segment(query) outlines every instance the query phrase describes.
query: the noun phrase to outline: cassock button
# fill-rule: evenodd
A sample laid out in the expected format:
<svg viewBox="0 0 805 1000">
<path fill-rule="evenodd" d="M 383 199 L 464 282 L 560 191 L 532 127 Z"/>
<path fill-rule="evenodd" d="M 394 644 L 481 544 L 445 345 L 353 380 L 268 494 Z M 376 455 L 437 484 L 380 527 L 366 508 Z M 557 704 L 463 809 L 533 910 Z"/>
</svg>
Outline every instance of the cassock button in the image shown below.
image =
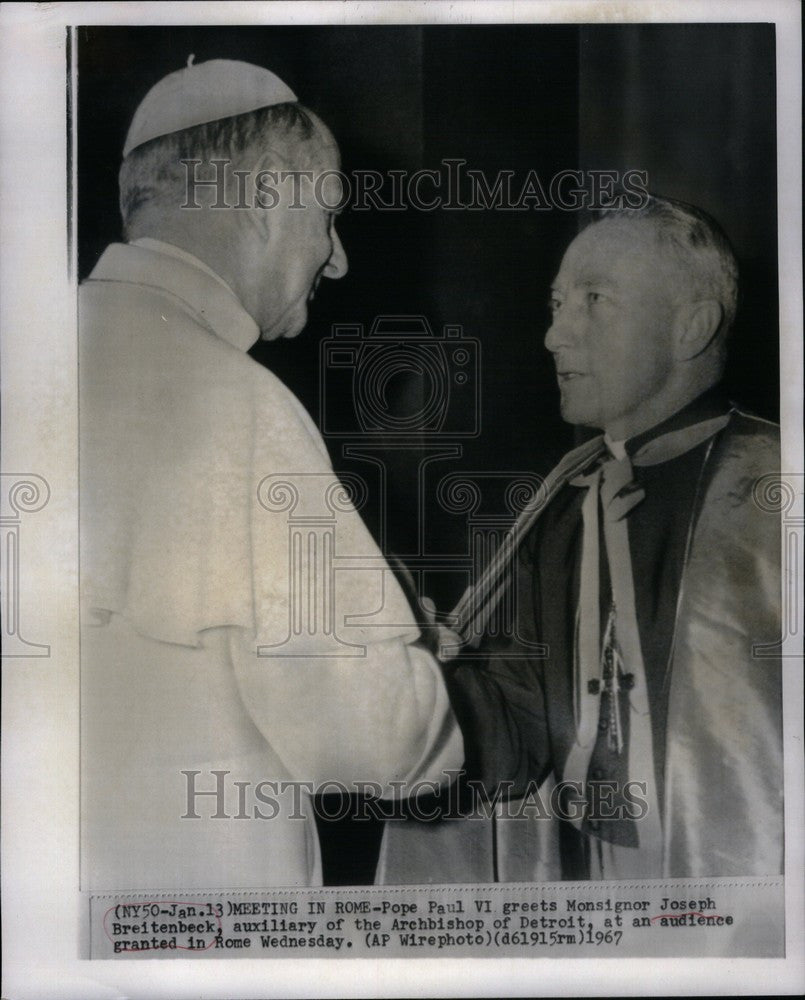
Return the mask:
<svg viewBox="0 0 805 1000">
<path fill-rule="evenodd" d="M 597 679 L 592 679 L 588 681 L 588 693 L 592 695 L 597 695 L 600 690 L 600 681 Z"/>
<path fill-rule="evenodd" d="M 600 720 L 598 728 L 600 732 L 604 732 L 608 729 L 609 723 L 608 719 L 605 718 Z"/>
</svg>

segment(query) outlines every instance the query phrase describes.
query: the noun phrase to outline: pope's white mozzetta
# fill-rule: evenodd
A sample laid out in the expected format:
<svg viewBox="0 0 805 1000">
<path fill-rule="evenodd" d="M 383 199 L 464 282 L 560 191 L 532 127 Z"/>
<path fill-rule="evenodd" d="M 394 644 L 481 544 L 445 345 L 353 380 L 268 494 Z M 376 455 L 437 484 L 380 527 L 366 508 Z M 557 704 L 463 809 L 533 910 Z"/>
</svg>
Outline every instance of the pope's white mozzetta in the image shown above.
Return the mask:
<svg viewBox="0 0 805 1000">
<path fill-rule="evenodd" d="M 93 890 L 317 884 L 322 876 L 308 790 L 327 782 L 374 782 L 388 792 L 390 781 L 443 780 L 442 771 L 462 764 L 462 740 L 449 709 L 438 666 L 427 651 L 411 644 L 419 633 L 406 600 L 357 512 L 344 497 L 317 429 L 296 399 L 274 376 L 244 353 L 258 337 L 257 326 L 224 283 L 187 253 L 147 240 L 110 246 L 81 290 L 81 405 L 83 849 L 82 886 Z M 335 582 L 328 580 L 324 549 L 304 552 L 296 564 L 289 543 L 294 510 L 326 528 L 318 536 L 313 524 L 299 538 L 332 538 Z M 330 627 L 310 613 L 309 600 L 325 613 L 327 586 L 333 586 Z M 301 607 L 293 596 L 302 578 Z"/>
</svg>

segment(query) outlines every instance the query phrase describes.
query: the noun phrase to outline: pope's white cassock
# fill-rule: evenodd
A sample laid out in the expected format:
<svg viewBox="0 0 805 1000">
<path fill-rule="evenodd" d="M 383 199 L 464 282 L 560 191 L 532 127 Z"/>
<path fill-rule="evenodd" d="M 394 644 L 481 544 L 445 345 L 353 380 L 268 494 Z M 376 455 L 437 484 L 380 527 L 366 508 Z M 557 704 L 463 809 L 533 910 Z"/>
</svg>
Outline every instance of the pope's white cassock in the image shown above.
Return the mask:
<svg viewBox="0 0 805 1000">
<path fill-rule="evenodd" d="M 307 786 L 374 781 L 389 793 L 391 782 L 438 781 L 463 762 L 463 748 L 435 660 L 414 643 L 419 633 L 406 600 L 362 521 L 332 472 L 324 443 L 305 410 L 283 384 L 245 353 L 260 333 L 225 283 L 195 257 L 150 239 L 109 246 L 80 292 L 82 852 L 82 889 L 94 891 L 319 884 L 322 876 Z"/>
</svg>

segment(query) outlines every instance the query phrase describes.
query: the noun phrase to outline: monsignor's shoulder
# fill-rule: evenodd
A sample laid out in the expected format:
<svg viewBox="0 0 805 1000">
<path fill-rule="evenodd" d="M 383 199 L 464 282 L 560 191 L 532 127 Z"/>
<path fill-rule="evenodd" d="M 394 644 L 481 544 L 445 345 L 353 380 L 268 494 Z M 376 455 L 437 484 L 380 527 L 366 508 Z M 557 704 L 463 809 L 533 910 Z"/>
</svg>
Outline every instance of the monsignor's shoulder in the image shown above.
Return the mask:
<svg viewBox="0 0 805 1000">
<path fill-rule="evenodd" d="M 736 440 L 740 440 L 743 445 L 759 456 L 765 456 L 767 461 L 775 456 L 779 457 L 780 445 L 780 429 L 779 424 L 737 408 L 733 408 L 727 428 L 728 435 Z"/>
</svg>

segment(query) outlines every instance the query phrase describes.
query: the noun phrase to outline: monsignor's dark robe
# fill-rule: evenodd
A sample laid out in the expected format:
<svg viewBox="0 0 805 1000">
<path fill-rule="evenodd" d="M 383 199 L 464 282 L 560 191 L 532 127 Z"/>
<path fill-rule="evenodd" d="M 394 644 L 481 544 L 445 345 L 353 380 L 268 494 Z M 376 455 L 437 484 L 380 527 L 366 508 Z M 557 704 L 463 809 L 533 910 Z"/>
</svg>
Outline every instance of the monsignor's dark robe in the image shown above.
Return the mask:
<svg viewBox="0 0 805 1000">
<path fill-rule="evenodd" d="M 779 657 L 759 648 L 779 642 L 781 595 L 779 510 L 765 500 L 764 477 L 780 473 L 778 431 L 774 425 L 732 410 L 725 428 L 668 462 L 633 470 L 646 498 L 629 514 L 628 526 L 640 640 L 647 680 L 662 833 L 661 867 L 655 877 L 769 875 L 781 873 L 783 852 L 781 671 Z M 507 793 L 515 797 L 546 779 L 560 782 L 576 736 L 573 696 L 573 642 L 579 587 L 582 489 L 568 484 L 556 497 L 520 547 L 517 574 L 519 637 L 548 644 L 545 658 L 523 657 L 519 639 L 487 641 L 487 660 L 459 662 L 450 670 L 450 696 L 465 735 L 467 776 L 483 783 L 491 798 L 502 781 L 512 783 Z M 505 844 L 499 843 L 493 864 L 485 855 L 477 822 L 445 822 L 429 830 L 408 822 L 387 831 L 379 876 L 382 881 L 441 881 L 443 847 L 452 878 L 464 859 L 474 878 L 506 877 Z M 619 840 L 617 824 L 595 830 L 559 821 L 556 874 L 575 879 L 591 877 L 590 858 L 598 837 Z M 662 425 L 626 444 L 630 455 L 650 439 L 714 417 L 722 403 L 710 392 Z M 618 762 L 608 758 L 604 730 L 591 758 L 588 779 L 619 777 Z M 606 561 L 601 557 L 602 607 L 609 594 Z M 531 867 L 539 874 L 542 858 Z"/>
</svg>

